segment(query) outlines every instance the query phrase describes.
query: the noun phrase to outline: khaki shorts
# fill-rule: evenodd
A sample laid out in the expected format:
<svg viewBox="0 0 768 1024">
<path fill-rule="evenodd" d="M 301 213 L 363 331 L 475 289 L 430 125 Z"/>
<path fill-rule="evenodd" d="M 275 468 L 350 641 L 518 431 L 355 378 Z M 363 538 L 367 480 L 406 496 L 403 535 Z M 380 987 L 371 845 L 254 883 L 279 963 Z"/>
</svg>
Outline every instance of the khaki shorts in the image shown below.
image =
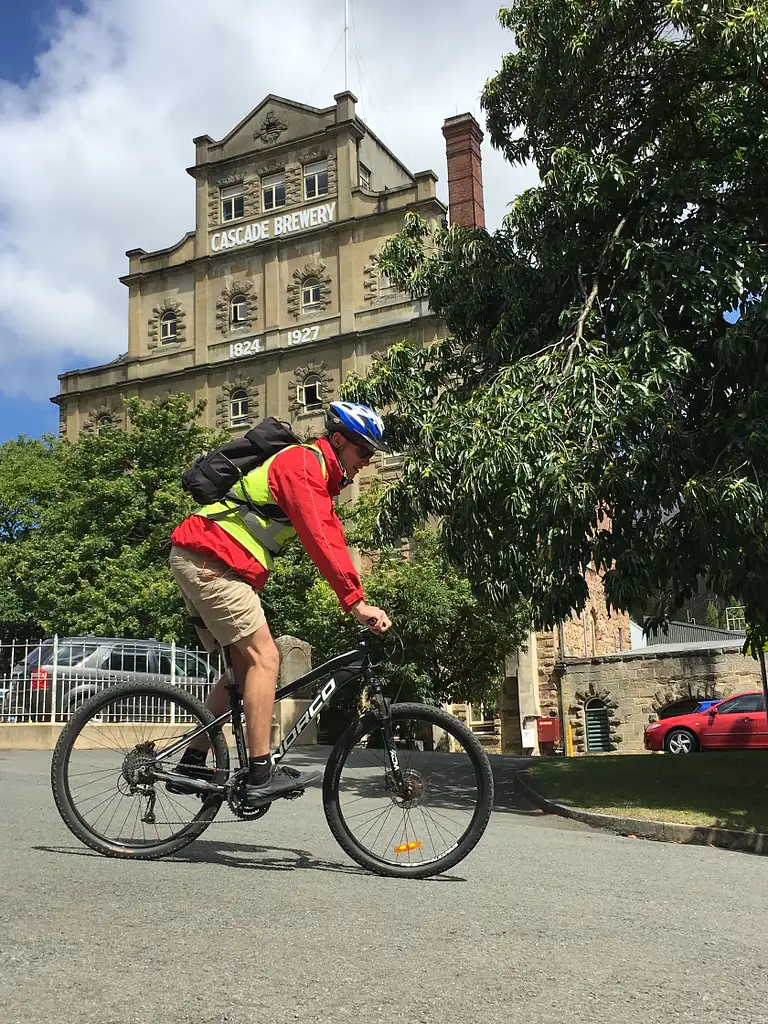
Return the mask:
<svg viewBox="0 0 768 1024">
<path fill-rule="evenodd" d="M 226 646 L 250 636 L 267 623 L 258 593 L 237 573 L 219 559 L 173 545 L 169 558 L 171 572 L 181 591 L 187 609 L 205 622 L 208 630 L 197 627 L 200 640 L 210 652 L 217 645 Z"/>
</svg>

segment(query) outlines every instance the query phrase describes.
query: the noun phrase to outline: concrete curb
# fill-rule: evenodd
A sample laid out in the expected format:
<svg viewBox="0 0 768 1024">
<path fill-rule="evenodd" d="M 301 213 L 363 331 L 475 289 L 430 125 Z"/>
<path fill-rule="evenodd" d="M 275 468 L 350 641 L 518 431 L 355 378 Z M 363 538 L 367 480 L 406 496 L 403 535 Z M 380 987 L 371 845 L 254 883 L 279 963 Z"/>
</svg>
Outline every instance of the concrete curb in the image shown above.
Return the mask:
<svg viewBox="0 0 768 1024">
<path fill-rule="evenodd" d="M 570 818 L 594 827 L 613 832 L 617 834 L 658 841 L 712 846 L 737 851 L 768 856 L 768 834 L 712 827 L 687 825 L 661 821 L 651 821 L 622 816 L 607 815 L 575 808 L 549 800 L 533 789 L 524 770 L 515 775 L 515 784 L 523 796 L 535 806 L 548 813 Z"/>
</svg>

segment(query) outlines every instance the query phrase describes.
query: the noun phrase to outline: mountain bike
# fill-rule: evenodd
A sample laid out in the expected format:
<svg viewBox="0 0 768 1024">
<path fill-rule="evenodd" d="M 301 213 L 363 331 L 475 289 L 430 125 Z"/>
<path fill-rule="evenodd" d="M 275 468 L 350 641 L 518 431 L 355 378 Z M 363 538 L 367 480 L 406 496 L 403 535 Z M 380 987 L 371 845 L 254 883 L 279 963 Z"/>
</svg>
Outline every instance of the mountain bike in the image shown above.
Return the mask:
<svg viewBox="0 0 768 1024">
<path fill-rule="evenodd" d="M 355 631 L 355 646 L 277 690 L 276 703 L 311 687 L 316 695 L 271 755 L 279 763 L 342 687 L 362 679 L 367 700 L 359 716 L 345 729 L 331 750 L 322 780 L 322 798 L 327 824 L 342 849 L 362 867 L 385 876 L 424 878 L 447 871 L 467 856 L 483 835 L 492 812 L 494 785 L 490 763 L 478 739 L 465 724 L 438 706 L 390 702 L 371 656 L 372 634 L 364 626 Z M 196 840 L 211 825 L 225 801 L 234 817 L 220 821 L 258 820 L 273 805 L 249 810 L 243 800 L 248 763 L 241 699 L 223 650 L 231 710 L 217 717 L 183 686 L 160 683 L 126 683 L 103 690 L 82 706 L 61 733 L 52 757 L 51 778 L 55 803 L 65 824 L 85 845 L 106 856 L 153 860 L 174 853 Z M 198 780 L 175 771 L 188 742 L 203 735 L 208 739 L 207 776 Z M 231 725 L 236 765 L 230 767 L 230 752 L 223 726 Z M 296 789 L 280 799 L 296 799 L 304 792 Z"/>
</svg>

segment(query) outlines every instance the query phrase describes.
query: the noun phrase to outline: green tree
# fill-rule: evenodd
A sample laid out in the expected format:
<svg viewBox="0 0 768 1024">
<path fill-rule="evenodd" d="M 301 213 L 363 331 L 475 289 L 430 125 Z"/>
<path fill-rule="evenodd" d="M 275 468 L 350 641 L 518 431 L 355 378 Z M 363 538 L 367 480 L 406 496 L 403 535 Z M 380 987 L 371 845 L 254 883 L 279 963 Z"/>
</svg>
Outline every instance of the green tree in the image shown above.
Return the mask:
<svg viewBox="0 0 768 1024">
<path fill-rule="evenodd" d="M 37 635 L 38 626 L 30 612 L 29 603 L 30 595 L 29 588 L 21 587 L 9 572 L 9 567 L 24 540 L 39 527 L 44 510 L 58 495 L 61 485 L 62 446 L 60 442 L 48 435 L 41 440 L 21 436 L 16 440 L 9 440 L 0 446 L 0 640 L 13 636 Z"/>
<path fill-rule="evenodd" d="M 94 435 L 83 435 L 75 442 L 10 442 L 0 450 L 0 502 L 5 509 L 17 508 L 8 542 L 0 545 L 0 622 L 5 633 L 25 626 L 36 634 L 77 634 L 172 637 L 190 636 L 178 591 L 167 569 L 170 532 L 194 504 L 181 488 L 180 474 L 195 456 L 215 443 L 219 435 L 197 422 L 204 404 L 192 405 L 186 395 L 174 395 L 148 404 L 133 398 L 124 399 L 130 422 L 129 429 L 106 428 Z M 19 474 L 15 497 L 9 476 Z"/>
<path fill-rule="evenodd" d="M 170 532 L 194 505 L 180 486 L 180 475 L 197 455 L 222 439 L 197 421 L 203 404 L 192 406 L 186 396 L 174 395 L 152 404 L 128 398 L 129 430 L 107 428 L 97 435 L 84 435 L 75 442 L 10 442 L 0 448 L 0 519 L 8 525 L 0 542 L 0 629 L 3 635 L 91 634 L 196 640 L 167 564 Z M 497 694 L 505 658 L 526 632 L 526 615 L 501 614 L 482 605 L 437 548 L 433 534 L 422 533 L 415 542 L 411 561 L 404 561 L 398 550 L 367 551 L 366 595 L 389 610 L 404 640 L 404 657 L 383 670 L 390 685 L 408 697 L 437 701 L 449 699 L 489 702 Z M 311 642 L 316 665 L 348 647 L 354 623 L 297 541 L 281 556 L 262 596 L 274 636 L 289 633 Z M 368 550 L 382 490 L 375 488 L 351 510 L 341 506 L 350 541 Z M 360 693 L 347 690 L 339 721 L 349 714 Z"/>
<path fill-rule="evenodd" d="M 387 492 L 380 520 L 380 541 L 406 534 L 430 515 L 440 517 L 443 547 L 477 591 L 495 601 L 526 600 L 538 625 L 551 626 L 586 602 L 585 566 L 591 562 L 604 571 L 607 599 L 620 610 L 653 599 L 656 619 L 685 603 L 702 578 L 715 594 L 738 594 L 761 635 L 768 635 L 768 421 L 768 303 L 760 301 L 766 286 L 768 234 L 768 5 L 715 0 L 518 0 L 499 14 L 517 46 L 486 86 L 482 100 L 491 141 L 513 164 L 535 161 L 542 183 L 514 200 L 501 231 L 435 230 L 414 214 L 382 253 L 382 267 L 396 284 L 426 299 L 447 324 L 451 337 L 429 348 L 397 344 L 364 380 L 353 380 L 345 394 L 393 409 L 387 423 L 398 449 L 408 452 L 401 480 Z"/>
<path fill-rule="evenodd" d="M 718 628 L 720 623 L 720 617 L 717 609 L 715 605 L 712 601 L 709 601 L 706 606 L 705 611 L 705 624 L 710 627 Z"/>
<path fill-rule="evenodd" d="M 506 657 L 522 644 L 531 621 L 526 607 L 500 611 L 475 597 L 468 582 L 442 554 L 434 530 L 417 530 L 406 559 L 399 549 L 370 550 L 370 532 L 384 489 L 372 488 L 345 517 L 349 542 L 360 547 L 370 567 L 363 580 L 367 599 L 388 610 L 403 646 L 390 637 L 374 642 L 374 657 L 382 662 L 379 671 L 393 697 L 438 703 L 451 701 L 494 704 L 498 696 Z M 337 598 L 298 543 L 293 543 L 278 561 L 262 595 L 273 635 L 291 634 L 312 644 L 315 665 L 351 646 L 354 621 L 343 612 Z M 350 687 L 341 693 L 330 713 L 324 713 L 324 723 L 334 733 L 353 713 L 361 691 Z"/>
</svg>

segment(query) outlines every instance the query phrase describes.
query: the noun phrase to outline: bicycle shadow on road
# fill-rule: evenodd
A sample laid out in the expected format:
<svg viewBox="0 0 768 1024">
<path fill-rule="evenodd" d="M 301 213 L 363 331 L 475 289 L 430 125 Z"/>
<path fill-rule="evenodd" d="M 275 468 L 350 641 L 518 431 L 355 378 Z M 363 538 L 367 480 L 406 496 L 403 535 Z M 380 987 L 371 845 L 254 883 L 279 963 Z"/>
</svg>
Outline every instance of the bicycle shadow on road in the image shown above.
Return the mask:
<svg viewBox="0 0 768 1024">
<path fill-rule="evenodd" d="M 189 863 L 211 863 L 238 868 L 284 871 L 307 869 L 370 877 L 373 873 L 355 865 L 322 860 L 301 849 L 264 846 L 242 843 L 218 842 L 214 839 L 198 840 L 194 845 L 168 857 L 167 860 Z M 423 881 L 461 882 L 467 881 L 462 876 L 444 874 Z M 250 860 L 237 856 L 238 852 L 258 855 L 258 860 Z M 270 856 L 279 851 L 290 856 L 280 857 Z"/>
<path fill-rule="evenodd" d="M 195 843 L 174 854 L 162 858 L 163 862 L 194 864 L 206 863 L 225 867 L 250 870 L 283 872 L 299 870 L 311 870 L 365 877 L 370 877 L 373 873 L 353 864 L 328 861 L 316 857 L 307 850 L 250 843 L 243 843 L 210 839 L 197 839 Z M 74 856 L 104 858 L 101 854 L 88 849 L 69 846 L 35 845 L 31 849 L 40 852 Z M 466 878 L 453 874 L 444 874 L 421 880 L 427 882 L 467 882 Z M 134 861 L 130 863 L 152 864 L 158 861 Z M 127 857 L 122 863 L 128 862 Z"/>
</svg>

